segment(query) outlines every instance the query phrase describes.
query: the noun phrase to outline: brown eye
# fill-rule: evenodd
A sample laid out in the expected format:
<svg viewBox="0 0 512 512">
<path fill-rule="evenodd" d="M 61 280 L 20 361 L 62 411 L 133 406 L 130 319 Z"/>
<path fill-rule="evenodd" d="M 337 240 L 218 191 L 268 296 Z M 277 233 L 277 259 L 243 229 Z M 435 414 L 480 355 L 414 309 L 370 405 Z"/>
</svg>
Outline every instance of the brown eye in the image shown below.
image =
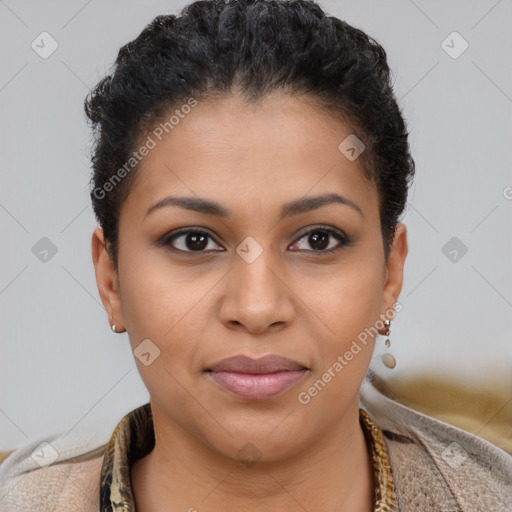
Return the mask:
<svg viewBox="0 0 512 512">
<path fill-rule="evenodd" d="M 349 240 L 343 233 L 327 228 L 316 227 L 304 233 L 294 245 L 300 244 L 303 246 L 298 248 L 298 250 L 315 251 L 326 253 L 334 252 L 344 246 L 349 244 Z M 311 249 L 304 247 L 308 245 Z M 304 239 L 304 243 L 300 241 Z"/>
<path fill-rule="evenodd" d="M 212 237 L 207 232 L 198 230 L 192 230 L 184 230 L 166 235 L 158 244 L 162 246 L 169 246 L 173 250 L 185 252 L 205 252 L 208 247 L 211 248 L 207 250 L 218 250 L 211 247 L 210 240 L 216 245 Z"/>
</svg>

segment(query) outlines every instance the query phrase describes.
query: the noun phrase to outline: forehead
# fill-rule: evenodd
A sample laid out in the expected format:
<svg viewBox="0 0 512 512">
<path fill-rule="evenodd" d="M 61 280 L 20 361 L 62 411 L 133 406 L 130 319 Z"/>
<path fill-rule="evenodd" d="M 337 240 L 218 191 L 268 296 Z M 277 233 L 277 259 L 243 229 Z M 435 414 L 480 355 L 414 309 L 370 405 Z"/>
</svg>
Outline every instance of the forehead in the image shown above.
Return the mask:
<svg viewBox="0 0 512 512">
<path fill-rule="evenodd" d="M 305 100 L 276 92 L 256 105 L 247 104 L 239 95 L 207 100 L 194 108 L 181 111 L 179 107 L 173 109 L 148 133 L 155 145 L 139 164 L 133 185 L 125 205 L 145 212 L 150 205 L 167 195 L 177 193 L 183 195 L 205 197 L 229 204 L 229 209 L 247 211 L 249 199 L 252 206 L 268 211 L 298 197 L 333 192 L 338 192 L 358 203 L 369 217 L 378 213 L 378 199 L 375 187 L 364 177 L 361 160 L 350 161 L 339 149 L 339 144 L 353 132 L 340 118 L 323 114 Z M 172 128 L 161 129 L 174 113 Z"/>
</svg>

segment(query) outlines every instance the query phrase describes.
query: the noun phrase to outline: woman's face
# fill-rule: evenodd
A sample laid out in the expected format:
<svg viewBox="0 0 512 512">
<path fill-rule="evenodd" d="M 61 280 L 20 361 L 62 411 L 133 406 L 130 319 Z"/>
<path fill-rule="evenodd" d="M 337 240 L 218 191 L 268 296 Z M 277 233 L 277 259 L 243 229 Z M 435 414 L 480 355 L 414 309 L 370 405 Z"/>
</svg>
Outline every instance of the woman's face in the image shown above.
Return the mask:
<svg viewBox="0 0 512 512">
<path fill-rule="evenodd" d="M 141 162 L 136 181 L 121 209 L 119 229 L 119 267 L 117 276 L 102 243 L 101 229 L 93 234 L 93 252 L 99 289 L 107 311 L 116 325 L 127 330 L 140 374 L 150 394 L 156 430 L 184 433 L 216 453 L 235 459 L 250 457 L 265 460 L 281 459 L 308 448 L 351 415 L 357 417 L 359 387 L 368 369 L 375 338 L 363 333 L 393 308 L 402 286 L 402 270 L 407 251 L 405 226 L 400 224 L 388 262 L 384 260 L 376 187 L 364 178 L 359 159 L 349 160 L 338 146 L 352 131 L 339 120 L 325 118 L 304 101 L 282 94 L 274 94 L 257 107 L 247 107 L 238 96 L 207 101 L 191 109 L 160 142 L 153 132 L 155 146 Z M 215 366 L 232 355 L 256 358 L 274 354 L 295 361 L 296 367 L 273 362 L 269 367 Z M 311 200 L 337 194 L 340 200 Z"/>
</svg>

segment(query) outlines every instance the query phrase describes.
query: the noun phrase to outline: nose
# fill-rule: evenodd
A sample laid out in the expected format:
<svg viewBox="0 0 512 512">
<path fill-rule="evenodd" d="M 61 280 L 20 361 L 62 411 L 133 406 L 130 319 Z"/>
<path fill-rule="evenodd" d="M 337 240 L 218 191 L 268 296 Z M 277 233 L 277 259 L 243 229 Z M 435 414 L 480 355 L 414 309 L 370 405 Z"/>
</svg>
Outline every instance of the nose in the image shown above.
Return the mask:
<svg viewBox="0 0 512 512">
<path fill-rule="evenodd" d="M 269 250 L 264 250 L 253 260 L 237 254 L 233 267 L 226 278 L 227 283 L 220 312 L 221 320 L 229 329 L 241 329 L 253 334 L 261 334 L 269 330 L 280 330 L 291 323 L 295 315 L 294 296 L 282 266 Z"/>
</svg>

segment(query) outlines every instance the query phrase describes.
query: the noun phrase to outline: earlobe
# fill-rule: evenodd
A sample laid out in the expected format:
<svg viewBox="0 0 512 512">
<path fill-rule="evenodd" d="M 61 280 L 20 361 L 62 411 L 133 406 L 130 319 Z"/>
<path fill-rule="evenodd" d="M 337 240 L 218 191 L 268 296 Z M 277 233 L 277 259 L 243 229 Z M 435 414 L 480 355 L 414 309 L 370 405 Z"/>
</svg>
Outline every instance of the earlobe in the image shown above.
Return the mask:
<svg viewBox="0 0 512 512">
<path fill-rule="evenodd" d="M 108 316 L 110 325 L 116 325 L 116 332 L 122 332 L 122 325 L 124 325 L 120 302 L 120 296 L 118 282 L 118 277 L 113 262 L 107 249 L 102 228 L 97 227 L 93 232 L 91 245 L 93 262 L 95 270 L 96 280 L 99 294 Z"/>
</svg>

